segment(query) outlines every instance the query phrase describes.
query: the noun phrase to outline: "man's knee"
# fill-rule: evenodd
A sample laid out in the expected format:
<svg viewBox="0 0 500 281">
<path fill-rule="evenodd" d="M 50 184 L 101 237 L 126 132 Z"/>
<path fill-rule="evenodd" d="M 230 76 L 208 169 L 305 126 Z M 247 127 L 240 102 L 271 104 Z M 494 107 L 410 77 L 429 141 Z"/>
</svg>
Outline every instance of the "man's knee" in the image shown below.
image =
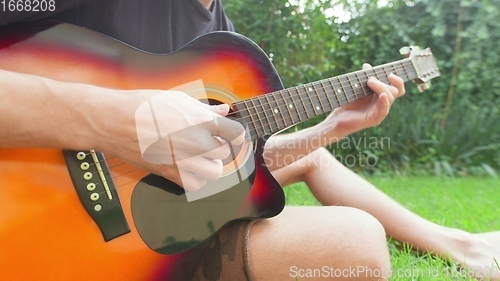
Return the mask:
<svg viewBox="0 0 500 281">
<path fill-rule="evenodd" d="M 332 269 L 319 278 L 310 280 L 380 280 L 389 273 L 390 261 L 384 229 L 375 218 L 361 210 L 347 207 L 327 206 L 323 207 L 286 207 L 282 214 L 270 220 L 257 221 L 252 228 L 249 243 L 251 268 L 256 277 L 266 276 L 267 280 L 280 280 L 285 276 L 289 276 L 291 268 L 304 269 Z"/>
<path fill-rule="evenodd" d="M 336 212 L 333 208 L 339 210 L 342 217 L 338 222 L 330 221 L 326 226 L 330 230 L 325 233 L 327 238 L 321 249 L 324 253 L 331 253 L 327 256 L 323 257 L 327 263 L 331 268 L 331 273 L 336 275 L 330 276 L 342 280 L 385 280 L 390 274 L 390 259 L 385 232 L 383 227 L 379 221 L 371 215 L 359 209 L 347 207 L 332 207 L 332 210 Z"/>
<path fill-rule="evenodd" d="M 380 222 L 374 217 L 366 212 L 359 209 L 347 207 L 323 207 L 326 212 L 321 214 L 322 219 L 323 217 L 321 228 L 315 231 L 317 237 L 323 240 L 314 251 L 323 254 L 317 259 L 321 266 L 329 266 L 332 279 L 347 280 L 386 280 L 391 273 L 390 258 L 385 231 Z M 323 219 L 328 217 L 332 219 Z"/>
<path fill-rule="evenodd" d="M 390 258 L 385 230 L 380 222 L 371 215 L 361 210 L 352 208 L 350 211 L 351 215 L 350 219 L 352 222 L 348 228 L 346 235 L 346 239 L 350 239 L 350 250 L 345 254 L 350 255 L 351 261 L 349 266 L 356 274 L 357 279 L 362 280 L 384 280 L 389 277 L 391 268 L 390 263 Z"/>
</svg>

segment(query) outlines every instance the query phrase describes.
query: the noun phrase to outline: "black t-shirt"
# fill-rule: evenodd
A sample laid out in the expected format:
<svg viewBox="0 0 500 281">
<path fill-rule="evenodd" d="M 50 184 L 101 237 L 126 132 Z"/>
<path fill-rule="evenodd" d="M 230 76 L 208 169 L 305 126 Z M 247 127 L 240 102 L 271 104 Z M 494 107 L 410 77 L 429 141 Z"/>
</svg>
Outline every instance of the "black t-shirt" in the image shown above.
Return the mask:
<svg viewBox="0 0 500 281">
<path fill-rule="evenodd" d="M 203 34 L 213 31 L 233 31 L 233 25 L 225 14 L 220 0 L 214 0 L 212 7 L 208 10 L 197 0 L 58 0 L 54 0 L 55 10 L 51 12 L 0 12 L 0 26 L 19 21 L 28 21 L 49 18 L 89 28 L 102 33 L 145 51 L 156 53 L 167 53 L 177 50 L 193 39 Z"/>
</svg>

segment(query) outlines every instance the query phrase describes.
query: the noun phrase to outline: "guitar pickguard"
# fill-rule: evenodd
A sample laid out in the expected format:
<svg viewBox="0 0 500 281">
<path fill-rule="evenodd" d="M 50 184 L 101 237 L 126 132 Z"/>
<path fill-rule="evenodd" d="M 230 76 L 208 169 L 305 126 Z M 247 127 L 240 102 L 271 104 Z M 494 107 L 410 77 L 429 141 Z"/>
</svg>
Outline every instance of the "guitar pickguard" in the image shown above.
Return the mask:
<svg viewBox="0 0 500 281">
<path fill-rule="evenodd" d="M 142 239 L 151 249 L 161 254 L 174 254 L 185 251 L 192 247 L 197 245 L 213 236 L 223 225 L 230 221 L 242 217 L 237 214 L 251 190 L 255 175 L 255 164 L 252 156 L 242 167 L 216 181 L 210 181 L 198 191 L 188 192 L 174 183 L 162 177 L 154 175 L 148 175 L 137 184 L 132 195 L 131 207 L 135 225 Z M 190 193 L 202 192 L 202 195 L 190 195 Z"/>
</svg>

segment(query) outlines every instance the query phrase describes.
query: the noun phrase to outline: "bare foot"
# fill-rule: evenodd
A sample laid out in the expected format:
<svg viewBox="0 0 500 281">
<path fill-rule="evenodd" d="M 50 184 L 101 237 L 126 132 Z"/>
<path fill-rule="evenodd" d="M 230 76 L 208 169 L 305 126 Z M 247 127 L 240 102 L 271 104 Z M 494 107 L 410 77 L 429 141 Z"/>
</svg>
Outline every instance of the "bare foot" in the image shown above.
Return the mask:
<svg viewBox="0 0 500 281">
<path fill-rule="evenodd" d="M 462 237 L 457 245 L 459 245 L 453 249 L 447 248 L 451 258 L 463 266 L 467 268 L 469 273 L 474 273 L 475 278 L 482 280 L 500 280 L 500 231 L 474 234 L 466 233 L 462 233 Z"/>
</svg>

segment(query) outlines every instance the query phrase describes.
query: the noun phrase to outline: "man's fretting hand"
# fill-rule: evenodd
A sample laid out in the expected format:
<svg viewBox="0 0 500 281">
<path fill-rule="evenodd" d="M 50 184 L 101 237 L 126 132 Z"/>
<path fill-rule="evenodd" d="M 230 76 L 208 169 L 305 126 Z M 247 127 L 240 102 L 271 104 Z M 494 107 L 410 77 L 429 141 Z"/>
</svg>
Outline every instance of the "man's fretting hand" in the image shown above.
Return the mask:
<svg viewBox="0 0 500 281">
<path fill-rule="evenodd" d="M 368 87 L 374 91 L 374 95 L 368 96 L 343 106 L 337 109 L 322 122 L 326 132 L 330 130 L 334 132 L 335 137 L 340 138 L 360 130 L 379 125 L 387 116 L 391 107 L 395 100 L 405 94 L 405 89 L 403 79 L 391 73 L 388 77 L 390 85 L 383 83 L 372 76 L 367 82 Z M 368 64 L 364 64 L 362 69 L 368 69 L 372 67 Z"/>
</svg>

